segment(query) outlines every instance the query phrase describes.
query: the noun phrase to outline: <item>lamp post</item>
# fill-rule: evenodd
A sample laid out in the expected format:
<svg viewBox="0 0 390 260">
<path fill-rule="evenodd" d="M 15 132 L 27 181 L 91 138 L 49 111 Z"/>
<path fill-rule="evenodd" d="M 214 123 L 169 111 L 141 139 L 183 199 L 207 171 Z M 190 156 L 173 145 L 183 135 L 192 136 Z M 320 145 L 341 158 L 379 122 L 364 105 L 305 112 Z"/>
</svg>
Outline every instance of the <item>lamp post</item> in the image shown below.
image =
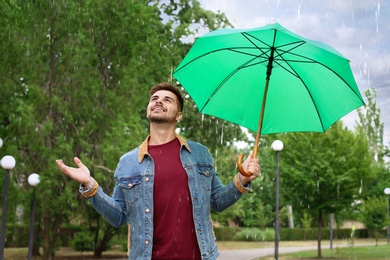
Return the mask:
<svg viewBox="0 0 390 260">
<path fill-rule="evenodd" d="M 387 214 L 388 220 L 389 222 L 390 214 L 390 188 L 386 188 L 385 187 L 384 192 L 388 197 L 387 206 Z M 387 228 L 387 244 L 389 244 L 390 242 L 390 223 L 388 223 Z"/>
<path fill-rule="evenodd" d="M 284 147 L 283 142 L 279 140 L 275 140 L 271 145 L 272 149 L 276 152 L 276 171 L 275 186 L 276 192 L 275 201 L 276 199 L 275 206 L 275 249 L 274 260 L 278 260 L 279 244 L 279 173 L 279 164 L 280 152 L 283 148 Z"/>
<path fill-rule="evenodd" d="M 7 211 L 8 193 L 8 189 L 9 185 L 10 175 L 9 171 L 13 169 L 15 166 L 16 162 L 14 158 L 14 157 L 7 155 L 2 158 L 1 163 L 2 168 L 5 169 L 4 190 L 3 200 L 2 213 L 2 222 L 0 236 L 0 260 L 2 260 L 4 255 L 4 251 L 6 235 L 6 219 Z"/>
<path fill-rule="evenodd" d="M 28 253 L 28 260 L 30 260 L 32 259 L 33 251 L 33 247 L 34 229 L 34 225 L 35 205 L 35 189 L 33 189 L 32 196 L 31 206 L 30 217 L 30 225 L 29 234 Z M 39 175 L 36 173 L 32 173 L 28 178 L 28 183 L 31 184 L 29 185 L 34 187 L 39 184 L 40 180 L 39 179 Z"/>
</svg>

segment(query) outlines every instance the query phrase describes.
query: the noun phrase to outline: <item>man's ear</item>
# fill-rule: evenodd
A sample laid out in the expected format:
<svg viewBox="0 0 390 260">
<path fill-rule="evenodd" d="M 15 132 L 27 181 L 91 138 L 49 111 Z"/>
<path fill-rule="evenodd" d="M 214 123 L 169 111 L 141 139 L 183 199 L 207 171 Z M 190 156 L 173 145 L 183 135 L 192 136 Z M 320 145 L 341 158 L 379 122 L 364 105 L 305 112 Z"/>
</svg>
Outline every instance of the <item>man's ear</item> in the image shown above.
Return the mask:
<svg viewBox="0 0 390 260">
<path fill-rule="evenodd" d="M 182 112 L 178 112 L 177 116 L 176 117 L 176 121 L 179 122 L 182 118 Z"/>
</svg>

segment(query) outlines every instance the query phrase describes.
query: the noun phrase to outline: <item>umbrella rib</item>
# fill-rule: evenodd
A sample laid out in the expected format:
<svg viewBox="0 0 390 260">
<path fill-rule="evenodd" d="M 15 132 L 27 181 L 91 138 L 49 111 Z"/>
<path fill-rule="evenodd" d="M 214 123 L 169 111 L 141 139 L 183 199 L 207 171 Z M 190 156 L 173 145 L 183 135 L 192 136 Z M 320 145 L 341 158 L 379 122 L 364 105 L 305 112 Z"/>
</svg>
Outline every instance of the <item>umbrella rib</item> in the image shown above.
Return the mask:
<svg viewBox="0 0 390 260">
<path fill-rule="evenodd" d="M 316 60 L 306 57 L 306 56 L 294 53 L 289 53 L 292 55 L 302 58 L 306 59 L 306 61 L 294 60 L 287 60 L 283 58 L 283 54 L 279 54 L 278 50 L 279 51 L 281 51 L 285 52 L 285 51 L 277 49 L 278 55 L 284 62 L 285 63 L 295 72 L 293 73 L 284 67 L 281 63 L 277 62 L 278 65 L 282 67 L 287 71 L 298 78 L 300 78 L 296 72 L 290 65 L 291 62 L 304 63 L 312 63 L 320 65 L 326 68 L 330 71 L 335 75 L 348 86 L 363 103 L 365 102 L 359 97 L 359 96 L 356 92 L 344 78 L 338 74 L 335 70 L 328 66 Z"/>
<path fill-rule="evenodd" d="M 219 84 L 215 89 L 203 106 L 203 107 L 199 109 L 200 112 L 204 111 L 203 110 L 208 104 L 214 96 L 227 81 L 236 73 L 241 69 L 248 66 L 246 66 L 246 65 L 251 62 L 259 56 L 256 56 L 254 57 L 238 67 L 226 76 Z M 261 63 L 260 61 L 259 63 L 249 65 L 252 66 Z"/>
<path fill-rule="evenodd" d="M 285 53 L 288 53 L 306 43 L 306 41 L 302 40 L 298 40 L 294 42 L 291 42 L 277 46 L 274 46 L 276 35 L 277 30 L 275 30 L 273 45 L 271 46 L 265 42 L 258 38 L 246 32 L 243 32 L 242 35 L 258 49 L 262 51 L 264 55 L 265 54 L 267 54 L 261 50 L 262 48 L 258 46 L 255 42 L 248 38 L 253 38 L 260 42 L 266 46 L 268 47 L 264 48 L 270 50 L 271 47 L 275 47 L 275 49 L 279 49 L 283 47 L 289 46 L 293 46 L 290 49 L 285 51 L 281 50 L 282 51 Z"/>
<path fill-rule="evenodd" d="M 177 73 L 179 71 L 197 60 L 203 58 L 203 57 L 211 54 L 214 53 L 227 50 L 228 51 L 236 52 L 239 53 L 254 57 L 252 60 L 253 60 L 262 56 L 260 55 L 256 55 L 243 51 L 239 51 L 239 49 L 259 49 L 260 51 L 260 48 L 256 47 L 230 47 L 226 48 L 222 48 L 211 51 L 198 56 L 195 58 L 189 61 L 185 64 L 179 68 L 174 71 L 173 74 Z M 266 54 L 263 50 L 262 53 L 266 55 Z"/>
<path fill-rule="evenodd" d="M 292 60 L 288 60 L 284 59 L 283 55 L 282 55 L 278 53 L 279 49 L 275 51 L 279 54 L 278 55 L 290 69 L 290 70 L 286 68 L 283 64 L 275 60 L 275 64 L 276 63 L 286 71 L 290 73 L 300 80 L 304 86 L 311 99 L 314 106 L 319 119 L 320 120 L 323 131 L 325 131 L 326 130 L 324 126 L 323 122 L 316 104 L 314 99 L 305 82 L 304 81 L 294 69 L 291 65 Z M 293 53 L 292 52 L 293 55 L 301 57 L 306 59 L 308 61 L 295 61 L 298 62 L 302 62 L 313 63 L 318 64 L 326 68 L 333 73 L 348 86 L 359 99 L 360 99 L 359 95 L 357 95 L 354 89 L 345 81 L 343 77 L 342 77 L 331 68 L 322 63 L 307 57 Z M 364 103 L 362 99 L 360 100 Z"/>
<path fill-rule="evenodd" d="M 261 51 L 263 53 L 261 54 L 267 55 L 266 52 L 263 51 L 262 48 L 256 47 L 235 47 L 233 48 L 226 48 L 227 50 L 231 50 L 230 51 L 239 53 L 255 57 L 256 58 L 263 56 L 261 55 L 257 55 L 241 51 L 237 50 L 240 49 L 256 49 Z"/>
<path fill-rule="evenodd" d="M 295 76 L 301 81 L 305 88 L 307 92 L 311 99 L 316 111 L 318 117 L 321 123 L 321 125 L 324 132 L 325 130 L 324 125 L 317 106 L 314 99 L 305 82 L 304 81 L 295 70 L 288 61 L 284 59 L 283 55 L 280 55 L 278 51 L 278 50 L 275 51 L 279 54 L 278 55 L 291 70 L 291 71 L 286 68 L 281 64 L 277 61 L 275 61 L 277 64 L 288 72 Z M 305 56 L 304 58 L 306 58 Z"/>
<path fill-rule="evenodd" d="M 269 55 L 267 55 L 267 52 L 263 51 L 263 48 L 259 47 L 256 43 L 249 38 L 253 38 L 259 41 L 265 45 L 266 46 L 268 47 L 264 48 L 264 49 L 269 50 L 270 50 L 271 46 L 265 42 L 249 34 L 250 33 L 243 32 L 242 34 L 249 42 L 253 44 L 254 47 L 255 45 L 255 48 L 262 52 L 263 55 L 267 56 L 268 59 L 269 57 Z"/>
</svg>

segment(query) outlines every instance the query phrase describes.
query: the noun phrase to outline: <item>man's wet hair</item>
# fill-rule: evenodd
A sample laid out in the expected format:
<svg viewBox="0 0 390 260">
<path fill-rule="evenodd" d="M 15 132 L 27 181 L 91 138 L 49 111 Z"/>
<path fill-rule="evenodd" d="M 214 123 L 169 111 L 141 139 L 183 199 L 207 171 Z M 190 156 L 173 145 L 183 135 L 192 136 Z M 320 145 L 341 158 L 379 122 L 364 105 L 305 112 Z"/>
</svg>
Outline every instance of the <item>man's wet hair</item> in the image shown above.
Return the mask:
<svg viewBox="0 0 390 260">
<path fill-rule="evenodd" d="M 182 96 L 178 88 L 172 84 L 168 83 L 163 82 L 165 83 L 160 83 L 155 85 L 150 89 L 149 94 L 151 96 L 158 91 L 163 90 L 169 91 L 175 94 L 179 102 L 180 106 L 180 111 L 183 111 L 184 103 L 183 97 Z"/>
</svg>

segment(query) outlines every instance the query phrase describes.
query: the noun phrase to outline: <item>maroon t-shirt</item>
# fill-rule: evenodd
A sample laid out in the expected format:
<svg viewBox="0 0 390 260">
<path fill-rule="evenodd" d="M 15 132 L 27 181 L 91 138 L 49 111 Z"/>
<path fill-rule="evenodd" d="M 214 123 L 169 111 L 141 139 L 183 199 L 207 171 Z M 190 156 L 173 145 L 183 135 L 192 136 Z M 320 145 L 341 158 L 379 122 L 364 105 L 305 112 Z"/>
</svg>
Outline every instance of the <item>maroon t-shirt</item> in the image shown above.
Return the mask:
<svg viewBox="0 0 390 260">
<path fill-rule="evenodd" d="M 180 144 L 177 138 L 163 145 L 149 145 L 148 149 L 155 165 L 154 190 L 154 220 L 153 247 L 152 260 L 169 259 L 179 259 L 184 260 L 197 259 L 201 259 L 199 247 L 197 241 L 194 225 L 192 204 L 188 184 L 188 177 L 184 169 L 180 160 Z"/>
</svg>

